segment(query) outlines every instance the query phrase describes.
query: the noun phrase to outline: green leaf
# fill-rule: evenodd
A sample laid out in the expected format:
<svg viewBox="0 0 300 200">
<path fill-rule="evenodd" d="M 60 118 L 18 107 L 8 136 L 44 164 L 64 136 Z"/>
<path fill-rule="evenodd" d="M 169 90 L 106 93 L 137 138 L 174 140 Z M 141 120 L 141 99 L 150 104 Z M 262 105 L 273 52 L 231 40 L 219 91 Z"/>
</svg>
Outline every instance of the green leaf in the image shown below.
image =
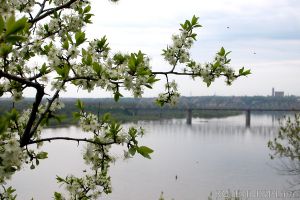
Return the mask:
<svg viewBox="0 0 300 200">
<path fill-rule="evenodd" d="M 69 42 L 73 45 L 74 43 L 71 36 L 70 37 L 69 33 L 66 33 L 67 38 Z"/>
<path fill-rule="evenodd" d="M 63 43 L 62 47 L 66 50 L 70 49 L 69 48 L 69 41 L 67 40 L 66 39 Z"/>
<path fill-rule="evenodd" d="M 12 45 L 3 43 L 0 45 L 0 56 L 2 57 L 6 57 L 10 52 L 11 54 L 12 49 Z"/>
<path fill-rule="evenodd" d="M 149 159 L 151 159 L 150 155 L 148 155 L 154 152 L 151 148 L 145 146 L 141 146 L 137 148 L 137 152 L 143 156 Z"/>
<path fill-rule="evenodd" d="M 132 137 L 130 138 L 135 138 L 137 135 L 137 130 L 135 128 L 131 127 L 128 132 L 128 134 Z"/>
<path fill-rule="evenodd" d="M 150 75 L 151 73 L 148 69 L 143 67 L 139 67 L 137 71 L 137 75 L 141 76 Z"/>
<path fill-rule="evenodd" d="M 5 26 L 5 23 L 3 19 L 2 15 L 0 15 L 0 35 L 3 31 Z"/>
<path fill-rule="evenodd" d="M 68 76 L 70 71 L 70 67 L 67 65 L 63 65 L 65 66 L 61 68 L 59 67 L 55 67 L 55 69 L 57 73 L 58 74 L 64 79 L 66 79 Z"/>
<path fill-rule="evenodd" d="M 244 68 L 243 66 L 240 70 L 239 68 L 239 74 L 242 75 L 244 70 Z"/>
<path fill-rule="evenodd" d="M 5 41 L 10 43 L 15 44 L 17 42 L 23 41 L 26 40 L 26 37 L 21 36 L 17 35 L 10 35 L 6 37 L 5 36 Z"/>
<path fill-rule="evenodd" d="M 203 26 L 199 24 L 197 24 L 193 26 L 195 27 L 193 28 L 198 28 Z"/>
<path fill-rule="evenodd" d="M 120 53 L 118 53 L 114 55 L 113 58 L 114 61 L 116 65 L 120 65 L 124 63 L 125 63 L 126 59 L 126 56 L 124 56 Z"/>
<path fill-rule="evenodd" d="M 85 37 L 85 33 L 80 31 L 79 31 L 77 32 L 76 32 L 75 36 L 76 44 L 74 45 L 78 46 L 85 42 L 86 38 Z"/>
<path fill-rule="evenodd" d="M 18 119 L 19 115 L 18 111 L 14 108 L 10 111 L 9 115 L 9 119 L 13 121 L 16 121 Z"/>
<path fill-rule="evenodd" d="M 188 20 L 187 19 L 185 23 L 187 24 L 187 28 L 190 29 L 191 29 L 192 25 L 190 21 Z"/>
<path fill-rule="evenodd" d="M 85 57 L 85 56 L 87 53 L 87 52 L 83 47 L 82 50 L 82 56 Z"/>
<path fill-rule="evenodd" d="M 110 133 L 110 135 L 115 136 L 122 130 L 120 129 L 122 129 L 120 124 L 115 122 L 114 122 L 112 123 L 111 123 L 109 131 Z"/>
<path fill-rule="evenodd" d="M 16 190 L 13 188 L 11 186 L 5 189 L 4 185 L 2 185 L 3 190 L 2 191 L 3 193 L 0 194 L 0 197 L 3 197 L 0 199 L 11 200 L 16 200 L 17 195 L 15 194 L 14 194 Z M 3 191 L 4 189 L 4 192 Z"/>
<path fill-rule="evenodd" d="M 199 18 L 194 15 L 191 21 L 191 23 L 192 25 L 196 25 L 198 21 Z"/>
<path fill-rule="evenodd" d="M 137 60 L 136 58 L 137 64 L 138 65 L 143 62 L 144 58 L 144 54 L 140 51 L 138 51 L 137 55 L 136 53 Z"/>
<path fill-rule="evenodd" d="M 85 6 L 83 13 L 87 13 L 91 10 L 91 6 L 89 4 L 86 8 Z"/>
<path fill-rule="evenodd" d="M 78 9 L 78 13 L 81 14 L 83 13 L 83 8 L 82 7 L 78 7 L 80 8 L 76 8 Z"/>
<path fill-rule="evenodd" d="M 192 36 L 191 37 L 196 41 L 196 37 L 197 35 L 198 34 L 194 33 L 190 35 Z"/>
<path fill-rule="evenodd" d="M 41 152 L 36 155 L 37 159 L 44 159 L 48 158 L 48 153 L 46 152 Z"/>
<path fill-rule="evenodd" d="M 106 36 L 104 36 L 100 39 L 101 40 L 97 42 L 97 46 L 98 48 L 103 50 L 107 48 L 108 45 Z"/>
<path fill-rule="evenodd" d="M 116 91 L 114 95 L 114 100 L 117 102 L 121 96 L 122 98 L 123 96 L 119 91 Z"/>
<path fill-rule="evenodd" d="M 212 66 L 212 70 L 216 70 L 220 65 L 220 62 L 219 61 L 215 62 Z"/>
<path fill-rule="evenodd" d="M 180 25 L 184 31 L 186 29 L 185 24 L 180 24 Z"/>
<path fill-rule="evenodd" d="M 64 68 L 56 67 L 55 66 L 55 70 L 59 76 L 60 75 L 62 78 L 64 74 L 63 69 Z"/>
<path fill-rule="evenodd" d="M 57 200 L 63 200 L 62 194 L 57 192 L 55 192 L 54 195 L 54 199 Z"/>
<path fill-rule="evenodd" d="M 64 179 L 58 176 L 56 176 L 56 179 L 58 183 L 66 181 Z"/>
<path fill-rule="evenodd" d="M 101 75 L 102 69 L 102 67 L 99 63 L 95 62 L 93 64 L 93 69 L 96 73 L 97 75 Z"/>
<path fill-rule="evenodd" d="M 46 55 L 47 55 L 53 46 L 53 45 L 52 41 L 49 45 L 45 45 L 44 47 L 43 54 Z"/>
<path fill-rule="evenodd" d="M 46 32 L 49 33 L 49 25 L 48 24 L 44 24 L 44 26 L 43 26 Z"/>
<path fill-rule="evenodd" d="M 79 120 L 81 116 L 82 115 L 78 112 L 73 112 L 72 114 L 74 119 L 77 120 Z"/>
<path fill-rule="evenodd" d="M 251 74 L 251 71 L 249 70 L 247 70 L 243 72 L 243 73 L 241 74 L 245 76 Z"/>
<path fill-rule="evenodd" d="M 160 80 L 161 79 L 156 79 L 155 76 L 150 76 L 147 81 L 149 84 L 152 84 Z"/>
<path fill-rule="evenodd" d="M 105 122 L 106 122 L 110 121 L 111 117 L 111 114 L 109 113 L 105 113 L 102 117 L 102 121 Z"/>
<path fill-rule="evenodd" d="M 57 11 L 54 11 L 53 16 L 50 17 L 54 18 L 59 18 L 59 15 Z"/>
<path fill-rule="evenodd" d="M 227 59 L 229 60 L 226 60 L 225 64 L 229 64 L 231 61 L 231 59 Z"/>
<path fill-rule="evenodd" d="M 8 124 L 8 122 L 6 118 L 1 116 L 0 117 L 0 134 L 6 131 Z"/>
<path fill-rule="evenodd" d="M 128 62 L 128 66 L 130 70 L 130 71 L 132 74 L 130 75 L 132 75 L 136 72 L 137 66 L 137 61 L 134 54 L 131 54 L 131 55 Z"/>
<path fill-rule="evenodd" d="M 155 99 L 155 102 L 158 106 L 163 107 L 165 103 L 164 101 L 157 99 Z"/>
<path fill-rule="evenodd" d="M 29 20 L 25 17 L 22 18 L 17 21 L 14 22 L 15 19 L 14 16 L 10 18 L 9 18 L 6 24 L 6 29 L 7 27 L 6 34 L 7 35 L 14 34 L 19 32 L 23 31 L 23 30 L 26 26 L 27 20 Z"/>
<path fill-rule="evenodd" d="M 79 98 L 76 102 L 76 104 L 75 104 L 78 109 L 83 110 L 84 106 L 84 104 Z"/>
<path fill-rule="evenodd" d="M 6 189 L 6 190 L 8 194 L 12 194 L 17 190 L 15 189 L 10 186 L 10 187 Z"/>
<path fill-rule="evenodd" d="M 134 147 L 129 148 L 129 149 L 128 153 L 129 152 L 131 156 L 134 156 L 136 152 L 136 148 Z"/>
<path fill-rule="evenodd" d="M 46 65 L 46 63 L 44 63 L 41 68 L 40 71 L 40 73 L 44 75 L 44 74 L 48 73 L 48 70 L 46 69 L 48 69 Z"/>
<path fill-rule="evenodd" d="M 93 62 L 92 55 L 90 54 L 88 54 L 87 57 L 85 64 L 89 66 L 91 66 Z"/>
<path fill-rule="evenodd" d="M 227 51 L 229 52 L 226 52 L 225 56 L 228 56 L 231 52 L 232 51 Z"/>
<path fill-rule="evenodd" d="M 12 15 L 6 20 L 6 32 L 8 29 L 12 29 L 13 26 L 15 22 L 15 17 L 16 16 Z"/>
<path fill-rule="evenodd" d="M 88 23 L 92 23 L 92 21 L 90 20 L 93 15 L 94 14 L 85 14 L 84 16 L 84 20 L 83 18 L 84 22 Z"/>
<path fill-rule="evenodd" d="M 225 49 L 222 47 L 219 52 L 218 54 L 221 56 L 224 56 L 225 54 Z"/>
</svg>

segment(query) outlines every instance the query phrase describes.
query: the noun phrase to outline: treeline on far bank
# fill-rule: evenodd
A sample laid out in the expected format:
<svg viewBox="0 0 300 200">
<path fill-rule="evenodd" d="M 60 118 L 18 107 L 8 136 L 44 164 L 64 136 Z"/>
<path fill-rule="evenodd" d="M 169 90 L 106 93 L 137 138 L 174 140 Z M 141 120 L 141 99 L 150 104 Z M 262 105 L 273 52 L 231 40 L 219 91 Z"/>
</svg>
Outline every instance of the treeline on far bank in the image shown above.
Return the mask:
<svg viewBox="0 0 300 200">
<path fill-rule="evenodd" d="M 82 99 L 85 105 L 85 111 L 91 112 L 100 116 L 106 113 L 110 113 L 112 117 L 120 121 L 126 122 L 127 121 L 150 120 L 156 120 L 172 118 L 186 118 L 186 109 L 201 108 L 261 108 L 274 109 L 278 108 L 285 109 L 300 109 L 300 104 L 299 97 L 294 96 L 282 97 L 265 97 L 261 96 L 247 97 L 248 96 L 240 97 L 205 96 L 203 97 L 181 97 L 178 103 L 175 107 L 168 106 L 160 107 L 154 103 L 155 99 L 153 98 L 141 98 L 137 99 L 133 98 L 121 98 L 117 103 L 111 98 L 88 98 Z M 73 120 L 72 113 L 78 111 L 75 105 L 77 99 L 73 98 L 63 98 L 62 100 L 65 105 L 65 107 L 56 114 L 59 115 L 64 116 L 61 124 L 74 124 L 78 122 Z M 11 98 L 0 98 L 0 115 L 10 110 L 13 107 L 20 111 L 31 107 L 34 99 L 30 98 L 27 98 L 17 103 L 12 103 Z M 207 118 L 220 117 L 225 117 L 239 114 L 242 112 L 236 111 L 215 111 L 193 110 L 193 117 Z M 52 121 L 51 125 L 57 125 L 57 121 Z"/>
</svg>

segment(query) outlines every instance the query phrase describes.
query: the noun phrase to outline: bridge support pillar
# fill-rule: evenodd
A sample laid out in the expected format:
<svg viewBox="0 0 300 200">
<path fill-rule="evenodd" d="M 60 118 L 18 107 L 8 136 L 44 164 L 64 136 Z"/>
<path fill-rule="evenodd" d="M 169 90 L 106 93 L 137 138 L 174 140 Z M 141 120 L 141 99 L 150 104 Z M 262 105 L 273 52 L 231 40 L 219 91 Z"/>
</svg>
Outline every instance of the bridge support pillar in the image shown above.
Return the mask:
<svg viewBox="0 0 300 200">
<path fill-rule="evenodd" d="M 246 110 L 246 127 L 250 127 L 251 119 L 251 111 L 250 110 Z"/>
<path fill-rule="evenodd" d="M 186 123 L 189 125 L 193 124 L 192 123 L 192 110 L 190 109 L 187 110 L 186 119 Z"/>
</svg>

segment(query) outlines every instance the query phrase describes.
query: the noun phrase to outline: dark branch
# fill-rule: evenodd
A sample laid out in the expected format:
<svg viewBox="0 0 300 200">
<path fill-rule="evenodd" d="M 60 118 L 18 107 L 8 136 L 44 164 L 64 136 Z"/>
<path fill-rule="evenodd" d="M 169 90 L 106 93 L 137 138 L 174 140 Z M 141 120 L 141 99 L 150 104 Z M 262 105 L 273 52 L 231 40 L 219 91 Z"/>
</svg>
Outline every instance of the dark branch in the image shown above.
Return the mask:
<svg viewBox="0 0 300 200">
<path fill-rule="evenodd" d="M 36 96 L 33 105 L 30 116 L 25 129 L 24 132 L 25 133 L 21 136 L 20 145 L 22 147 L 23 147 L 28 144 L 32 136 L 32 132 L 31 130 L 35 120 L 36 120 L 38 109 L 39 106 L 45 93 L 44 92 L 44 88 L 43 86 L 38 84 Z"/>
<path fill-rule="evenodd" d="M 40 9 L 35 18 L 34 19 L 41 15 L 41 14 L 44 10 L 45 5 L 47 1 L 48 0 L 44 0 L 43 3 L 38 3 L 39 6 L 40 4 Z"/>
<path fill-rule="evenodd" d="M 29 23 L 33 24 L 41 20 L 54 13 L 57 11 L 58 11 L 65 8 L 68 8 L 75 2 L 79 0 L 71 0 L 66 3 L 62 5 L 51 9 L 45 13 L 40 15 L 37 15 L 33 20 L 29 20 Z"/>
<path fill-rule="evenodd" d="M 153 75 L 180 75 L 195 76 L 199 76 L 200 78 L 201 74 L 198 74 L 190 72 L 180 72 L 170 71 L 172 72 L 168 71 L 170 72 L 152 72 Z M 226 76 L 227 77 L 228 75 L 224 73 L 219 74 L 222 76 Z M 237 78 L 241 76 L 242 75 L 234 75 L 235 78 Z M 213 73 L 212 75 L 214 75 Z"/>
<path fill-rule="evenodd" d="M 37 89 L 41 86 L 40 84 L 33 82 L 32 82 L 29 80 L 28 79 L 17 76 L 10 74 L 7 73 L 1 70 L 0 71 L 0 78 L 5 77 L 3 78 L 7 78 L 7 79 L 16 81 L 29 87 L 33 87 Z"/>
<path fill-rule="evenodd" d="M 97 78 L 86 76 L 74 76 L 76 77 L 71 77 L 64 80 L 66 82 L 68 82 L 76 80 L 81 80 L 92 81 L 96 81 L 100 79 L 98 78 Z M 121 82 L 109 80 L 111 83 L 116 84 L 120 84 L 124 82 Z"/>
<path fill-rule="evenodd" d="M 157 75 L 170 75 L 168 74 L 177 75 L 185 75 L 194 76 L 198 75 L 194 73 L 181 72 L 170 71 L 166 72 L 152 72 L 152 74 Z"/>
<path fill-rule="evenodd" d="M 45 73 L 39 73 L 31 77 L 28 78 L 29 81 L 32 81 L 37 79 L 43 76 L 43 75 L 49 74 L 47 73 L 45 74 Z M 50 73 L 50 72 L 49 72 Z"/>
<path fill-rule="evenodd" d="M 32 137 L 38 128 L 38 127 L 42 121 L 46 116 L 49 111 L 52 104 L 53 104 L 54 100 L 58 98 L 59 96 L 60 89 L 58 89 L 55 93 L 51 99 L 52 100 L 49 100 L 48 104 L 45 110 L 40 116 L 35 125 L 32 129 L 30 133 L 30 138 Z"/>
<path fill-rule="evenodd" d="M 115 143 L 114 141 L 104 143 L 98 142 L 95 141 L 90 139 L 84 138 L 79 138 L 63 137 L 53 137 L 49 138 L 45 138 L 37 140 L 31 141 L 30 140 L 28 144 L 35 144 L 43 142 L 50 142 L 54 140 L 64 140 L 80 142 L 86 142 L 91 143 L 97 145 L 105 146 L 106 145 L 111 145 Z"/>
</svg>

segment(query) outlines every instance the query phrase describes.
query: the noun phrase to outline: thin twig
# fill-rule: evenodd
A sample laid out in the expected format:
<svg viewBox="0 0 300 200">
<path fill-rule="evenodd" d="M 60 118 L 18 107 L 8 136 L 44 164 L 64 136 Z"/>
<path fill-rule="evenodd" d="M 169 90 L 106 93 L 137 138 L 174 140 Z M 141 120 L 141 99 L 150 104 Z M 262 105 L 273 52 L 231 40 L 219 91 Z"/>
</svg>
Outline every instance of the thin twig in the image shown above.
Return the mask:
<svg viewBox="0 0 300 200">
<path fill-rule="evenodd" d="M 65 8 L 69 8 L 72 4 L 76 2 L 78 0 L 71 0 L 66 3 L 62 5 L 51 9 L 45 13 L 41 15 L 37 15 L 33 20 L 29 20 L 29 23 L 33 24 L 41 20 L 54 13 L 57 11 L 58 11 Z"/>
<path fill-rule="evenodd" d="M 50 142 L 56 140 L 64 140 L 80 142 L 86 142 L 91 143 L 97 145 L 105 146 L 106 145 L 111 145 L 115 143 L 114 141 L 102 143 L 103 142 L 98 142 L 90 139 L 84 138 L 80 138 L 64 137 L 51 137 L 49 138 L 45 138 L 37 140 L 29 141 L 28 145 L 29 144 L 35 144 L 43 142 Z"/>
</svg>

